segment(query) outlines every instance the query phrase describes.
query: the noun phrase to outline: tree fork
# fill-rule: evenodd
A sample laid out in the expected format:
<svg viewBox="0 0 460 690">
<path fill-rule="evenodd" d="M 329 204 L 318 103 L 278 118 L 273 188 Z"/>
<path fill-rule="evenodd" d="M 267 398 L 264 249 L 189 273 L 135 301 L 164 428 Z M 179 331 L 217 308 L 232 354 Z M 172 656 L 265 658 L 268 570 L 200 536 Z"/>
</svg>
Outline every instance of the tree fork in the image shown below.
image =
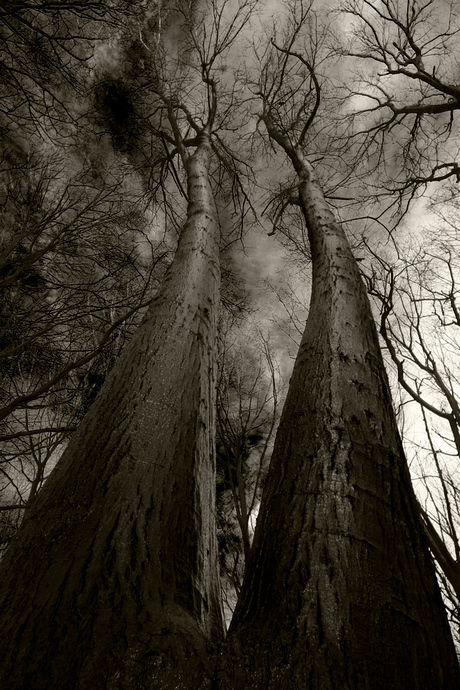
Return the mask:
<svg viewBox="0 0 460 690">
<path fill-rule="evenodd" d="M 397 427 L 387 379 L 368 298 L 357 265 L 340 224 L 335 221 L 309 163 L 292 147 L 286 150 L 299 174 L 299 191 L 309 233 L 313 266 L 313 283 L 309 315 L 285 403 L 257 523 L 251 559 L 229 633 L 228 645 L 234 668 L 231 686 L 238 689 L 250 686 L 256 690 L 287 688 L 370 690 L 401 688 L 416 690 L 449 690 L 460 687 L 457 658 L 431 559 L 423 535 L 417 505 Z"/>
<path fill-rule="evenodd" d="M 0 596 L 0 686 L 12 690 L 27 688 L 58 688 L 86 690 L 129 688 L 209 688 L 213 672 L 207 647 L 223 637 L 214 514 L 215 496 L 214 420 L 215 398 L 215 343 L 219 289 L 218 222 L 208 178 L 210 155 L 209 135 L 203 131 L 195 152 L 187 159 L 188 214 L 172 264 L 139 329 L 110 374 L 99 395 L 27 515 L 0 567 L 2 585 Z"/>
</svg>

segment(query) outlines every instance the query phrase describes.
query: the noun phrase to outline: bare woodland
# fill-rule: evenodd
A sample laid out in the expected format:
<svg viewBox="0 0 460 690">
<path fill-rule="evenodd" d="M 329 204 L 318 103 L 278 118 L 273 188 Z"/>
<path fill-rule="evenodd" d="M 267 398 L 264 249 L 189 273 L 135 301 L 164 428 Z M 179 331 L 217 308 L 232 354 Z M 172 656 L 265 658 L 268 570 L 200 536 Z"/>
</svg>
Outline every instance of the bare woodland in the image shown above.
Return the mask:
<svg viewBox="0 0 460 690">
<path fill-rule="evenodd" d="M 453 0 L 330 0 L 289 0 L 277 6 L 257 0 L 43 2 L 5 1 L 0 9 L 1 400 L 0 405 L 0 686 L 8 690 L 54 688 L 74 690 L 338 688 L 454 689 L 460 687 L 457 653 L 460 640 L 460 392 L 458 383 L 459 273 L 459 62 L 460 11 Z"/>
</svg>

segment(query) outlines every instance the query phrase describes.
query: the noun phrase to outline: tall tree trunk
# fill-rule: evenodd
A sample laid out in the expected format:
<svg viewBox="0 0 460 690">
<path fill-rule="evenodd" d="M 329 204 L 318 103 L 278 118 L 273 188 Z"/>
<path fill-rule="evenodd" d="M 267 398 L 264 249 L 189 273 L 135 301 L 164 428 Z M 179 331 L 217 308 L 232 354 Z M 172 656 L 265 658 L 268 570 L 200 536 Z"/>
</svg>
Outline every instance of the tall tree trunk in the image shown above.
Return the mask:
<svg viewBox="0 0 460 690">
<path fill-rule="evenodd" d="M 317 690 L 397 689 L 450 690 L 460 687 L 455 651 L 430 557 L 423 537 L 419 515 L 398 431 L 374 322 L 359 271 L 342 228 L 335 222 L 309 164 L 296 151 L 293 157 L 299 176 L 299 190 L 309 232 L 313 265 L 313 284 L 309 317 L 292 375 L 257 524 L 252 555 L 228 640 L 236 658 L 233 687 L 260 689 L 307 688 Z"/>
<path fill-rule="evenodd" d="M 208 176 L 210 154 L 209 135 L 205 131 L 195 152 L 188 160 L 188 215 L 173 262 L 136 335 L 120 359 L 28 514 L 2 564 L 0 602 L 0 687 L 10 690 L 57 688 L 85 690 L 160 688 L 207 688 L 212 669 L 206 668 L 209 639 L 219 640 L 222 632 L 214 515 L 215 470 L 214 439 L 216 313 L 219 289 L 218 224 Z"/>
</svg>

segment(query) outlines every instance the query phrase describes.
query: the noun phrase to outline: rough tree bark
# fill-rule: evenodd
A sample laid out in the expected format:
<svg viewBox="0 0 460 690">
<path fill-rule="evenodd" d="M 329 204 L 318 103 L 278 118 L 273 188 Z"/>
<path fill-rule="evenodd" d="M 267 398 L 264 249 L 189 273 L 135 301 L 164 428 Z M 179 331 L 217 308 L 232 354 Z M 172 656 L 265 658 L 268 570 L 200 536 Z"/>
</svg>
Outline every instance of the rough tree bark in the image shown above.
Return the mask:
<svg viewBox="0 0 460 690">
<path fill-rule="evenodd" d="M 232 687 L 263 690 L 288 688 L 375 690 L 393 688 L 433 690 L 460 688 L 456 656 L 433 567 L 422 532 L 420 518 L 396 424 L 388 384 L 366 291 L 344 232 L 329 209 L 309 163 L 285 140 L 285 149 L 297 169 L 301 202 L 307 222 L 313 262 L 313 283 L 310 311 L 284 408 L 256 528 L 253 551 L 229 635 L 235 669 Z"/>
<path fill-rule="evenodd" d="M 214 345 L 219 288 L 218 223 L 208 177 L 210 154 L 209 132 L 205 128 L 187 164 L 189 206 L 175 258 L 135 337 L 123 354 L 42 491 L 28 511 L 20 531 L 0 566 L 0 686 L 9 690 L 56 688 L 91 690 L 119 688 L 207 688 L 212 669 L 206 668 L 208 640 L 220 641 L 222 633 L 214 516 L 215 469 L 214 465 L 215 351 Z"/>
</svg>

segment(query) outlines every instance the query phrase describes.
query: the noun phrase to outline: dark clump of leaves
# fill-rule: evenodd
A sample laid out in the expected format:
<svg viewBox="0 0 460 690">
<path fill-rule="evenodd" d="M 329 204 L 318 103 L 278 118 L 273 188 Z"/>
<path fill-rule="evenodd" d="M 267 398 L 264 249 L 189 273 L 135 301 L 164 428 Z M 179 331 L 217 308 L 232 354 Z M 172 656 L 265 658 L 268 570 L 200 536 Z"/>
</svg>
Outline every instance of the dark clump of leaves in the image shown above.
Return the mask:
<svg viewBox="0 0 460 690">
<path fill-rule="evenodd" d="M 100 125 L 111 134 L 113 143 L 116 149 L 122 152 L 126 152 L 130 150 L 136 137 L 140 132 L 142 123 L 135 110 L 133 99 L 133 89 L 124 80 L 109 78 L 98 83 L 94 89 L 97 118 Z"/>
</svg>

